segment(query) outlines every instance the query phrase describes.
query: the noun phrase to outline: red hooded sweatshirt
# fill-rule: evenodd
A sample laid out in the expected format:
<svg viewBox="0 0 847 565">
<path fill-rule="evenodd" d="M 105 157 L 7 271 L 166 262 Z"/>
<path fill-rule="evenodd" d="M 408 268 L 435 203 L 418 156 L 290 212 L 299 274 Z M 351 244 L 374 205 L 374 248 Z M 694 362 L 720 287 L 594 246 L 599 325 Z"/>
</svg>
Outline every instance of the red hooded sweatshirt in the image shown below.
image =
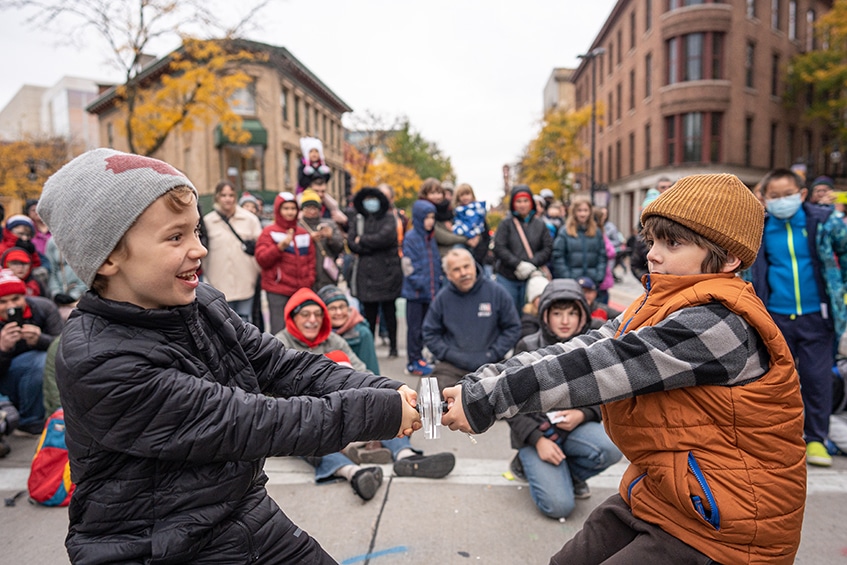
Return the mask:
<svg viewBox="0 0 847 565">
<path fill-rule="evenodd" d="M 293 294 L 286 304 L 284 309 L 284 313 L 286 324 L 286 329 L 290 335 L 305 344 L 311 349 L 325 341 L 332 331 L 330 319 L 328 311 L 325 305 L 316 293 L 309 288 L 301 288 Z M 309 340 L 304 336 L 295 323 L 293 311 L 305 303 L 310 301 L 319 306 L 323 312 L 323 316 L 321 326 L 317 335 L 313 340 Z"/>
</svg>

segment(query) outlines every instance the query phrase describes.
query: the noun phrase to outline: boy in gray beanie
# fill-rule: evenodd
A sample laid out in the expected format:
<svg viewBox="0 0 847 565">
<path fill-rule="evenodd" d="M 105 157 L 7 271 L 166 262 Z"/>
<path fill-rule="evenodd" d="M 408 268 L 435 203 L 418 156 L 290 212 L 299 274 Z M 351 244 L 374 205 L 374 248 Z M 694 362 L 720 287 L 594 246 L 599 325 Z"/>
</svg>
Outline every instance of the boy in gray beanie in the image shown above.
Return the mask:
<svg viewBox="0 0 847 565">
<path fill-rule="evenodd" d="M 99 148 L 75 158 L 47 181 L 38 208 L 69 264 L 90 287 L 67 322 L 56 361 L 57 382 L 64 408 L 72 480 L 77 486 L 69 508 L 70 523 L 66 546 L 72 562 L 243 562 L 249 552 L 252 561 L 267 563 L 299 562 L 335 563 L 316 541 L 292 523 L 265 491 L 266 476 L 260 471 L 266 456 L 321 455 L 340 451 L 347 443 L 409 435 L 422 424 L 414 407 L 417 395 L 402 383 L 342 367 L 323 356 L 286 349 L 280 341 L 246 323 L 228 307 L 223 294 L 198 280 L 197 271 L 206 252 L 197 235 L 199 220 L 196 190 L 182 173 L 160 160 Z"/>
</svg>

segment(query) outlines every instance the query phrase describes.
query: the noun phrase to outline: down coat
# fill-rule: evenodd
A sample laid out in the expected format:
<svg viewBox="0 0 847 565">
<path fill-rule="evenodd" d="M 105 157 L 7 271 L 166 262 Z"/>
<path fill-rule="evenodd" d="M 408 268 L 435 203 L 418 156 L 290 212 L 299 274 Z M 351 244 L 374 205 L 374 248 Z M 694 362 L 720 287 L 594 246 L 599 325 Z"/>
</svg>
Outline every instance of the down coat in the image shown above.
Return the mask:
<svg viewBox="0 0 847 565">
<path fill-rule="evenodd" d="M 398 248 L 397 223 L 394 215 L 390 213 L 388 200 L 379 189 L 364 187 L 355 195 L 353 204 L 357 214 L 349 221 L 348 244 L 351 251 L 357 255 L 354 278 L 355 288 L 354 295 L 362 302 L 378 302 L 394 300 L 400 296 L 403 278 Z M 370 197 L 377 198 L 381 206 L 376 213 L 368 213 L 363 206 L 363 201 Z"/>
<path fill-rule="evenodd" d="M 284 220 L 280 211 L 282 204 L 286 201 L 281 192 L 274 200 L 274 223 L 264 228 L 256 243 L 255 258 L 261 268 L 261 286 L 264 291 L 290 297 L 301 287 L 310 287 L 314 284 L 316 273 L 315 245 L 309 233 L 295 220 Z M 278 239 L 284 236 L 288 230 L 293 230 L 294 238 L 284 250 L 280 250 L 277 243 Z"/>
<path fill-rule="evenodd" d="M 65 542 L 72 563 L 308 563 L 320 561 L 320 546 L 287 518 L 266 491 L 265 456 L 322 455 L 339 451 L 351 441 L 394 438 L 401 424 L 401 398 L 395 391 L 402 383 L 340 367 L 325 357 L 286 349 L 277 339 L 244 322 L 228 308 L 223 294 L 202 283 L 192 304 L 154 311 L 100 298 L 92 292 L 85 294 L 67 323 L 57 357 L 57 380 L 63 402 L 72 480 L 78 485 L 69 506 L 69 533 Z"/>
</svg>

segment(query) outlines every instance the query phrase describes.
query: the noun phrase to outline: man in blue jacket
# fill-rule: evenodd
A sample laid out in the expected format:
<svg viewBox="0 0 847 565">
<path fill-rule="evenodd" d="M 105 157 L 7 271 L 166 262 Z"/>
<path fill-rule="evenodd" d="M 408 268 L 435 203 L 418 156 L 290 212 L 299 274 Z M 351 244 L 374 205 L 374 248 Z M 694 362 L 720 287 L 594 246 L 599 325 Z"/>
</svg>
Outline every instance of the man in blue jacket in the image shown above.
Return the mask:
<svg viewBox="0 0 847 565">
<path fill-rule="evenodd" d="M 474 371 L 484 364 L 497 362 L 503 359 L 508 351 L 514 347 L 520 337 L 520 322 L 512 300 L 505 289 L 486 277 L 479 277 L 480 270 L 468 249 L 454 248 L 447 253 L 442 261 L 443 270 L 449 282 L 436 296 L 426 315 L 423 326 L 423 341 L 438 361 L 432 374 L 437 378 L 440 390 L 455 385 L 466 374 Z"/>
</svg>

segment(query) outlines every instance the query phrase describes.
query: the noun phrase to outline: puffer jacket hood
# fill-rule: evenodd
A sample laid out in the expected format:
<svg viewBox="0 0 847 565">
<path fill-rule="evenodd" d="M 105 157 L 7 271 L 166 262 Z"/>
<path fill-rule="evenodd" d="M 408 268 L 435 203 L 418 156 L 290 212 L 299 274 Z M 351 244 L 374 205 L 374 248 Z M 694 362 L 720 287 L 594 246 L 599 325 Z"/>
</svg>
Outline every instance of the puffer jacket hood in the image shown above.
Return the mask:
<svg viewBox="0 0 847 565">
<path fill-rule="evenodd" d="M 432 203 L 430 201 L 421 199 L 414 202 L 412 209 L 412 220 L 413 228 L 418 230 L 422 233 L 429 233 L 433 231 L 434 227 L 427 231 L 424 227 L 424 221 L 427 215 L 436 213 L 436 206 Z"/>
<path fill-rule="evenodd" d="M 353 204 L 356 211 L 360 214 L 366 217 L 372 215 L 378 218 L 382 217 L 386 214 L 390 207 L 388 199 L 379 189 L 371 187 L 363 187 L 354 197 Z M 376 213 L 372 214 L 364 209 L 363 203 L 364 199 L 374 197 L 378 199 L 380 203 L 380 208 Z"/>
<path fill-rule="evenodd" d="M 584 334 L 590 327 L 590 309 L 579 284 L 574 279 L 554 279 L 548 283 L 540 297 L 538 317 L 543 337 L 547 346 L 562 340 L 554 335 L 545 322 L 545 314 L 553 303 L 559 301 L 573 301 L 578 305 L 581 311 L 581 325 L 574 335 Z"/>
<path fill-rule="evenodd" d="M 520 184 L 513 187 L 511 191 L 509 205 L 510 210 L 513 216 L 520 218 L 520 216 L 515 212 L 514 203 L 517 195 L 522 194 L 526 194 L 533 203 L 533 207 L 527 217 L 532 217 L 535 213 L 535 205 L 533 195 L 529 186 Z"/>
<path fill-rule="evenodd" d="M 275 198 L 273 210 L 274 214 L 274 223 L 286 230 L 296 228 L 297 224 L 297 215 L 293 221 L 284 220 L 280 211 L 281 207 L 284 202 L 293 202 L 297 206 L 298 216 L 300 209 L 296 199 L 292 193 L 288 192 L 279 192 Z"/>
<path fill-rule="evenodd" d="M 309 288 L 303 287 L 293 294 L 286 304 L 284 309 L 284 313 L 286 324 L 286 329 L 289 334 L 309 347 L 312 348 L 326 340 L 332 330 L 328 311 L 326 306 L 317 294 Z M 323 313 L 320 329 L 316 337 L 312 341 L 306 338 L 297 326 L 294 317 L 293 310 L 304 304 L 306 301 L 311 301 L 320 306 Z"/>
</svg>

